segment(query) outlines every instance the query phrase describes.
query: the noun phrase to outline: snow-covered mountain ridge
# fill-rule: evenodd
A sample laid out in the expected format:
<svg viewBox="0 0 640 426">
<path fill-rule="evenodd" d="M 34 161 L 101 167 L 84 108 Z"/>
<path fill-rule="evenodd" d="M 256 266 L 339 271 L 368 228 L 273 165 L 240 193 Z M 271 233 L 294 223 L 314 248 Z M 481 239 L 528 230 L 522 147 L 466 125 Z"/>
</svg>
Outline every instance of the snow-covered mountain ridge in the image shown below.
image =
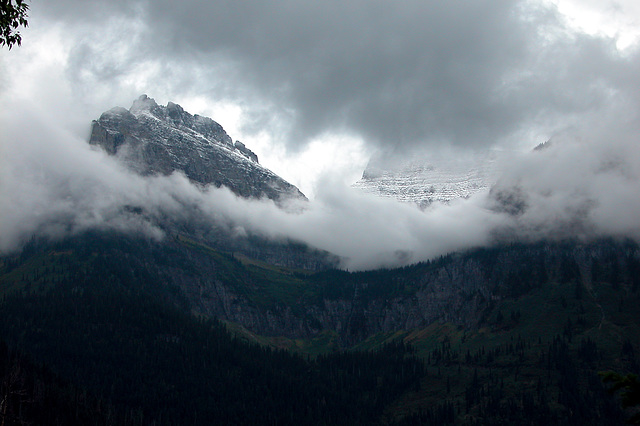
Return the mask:
<svg viewBox="0 0 640 426">
<path fill-rule="evenodd" d="M 222 126 L 210 118 L 188 113 L 180 105 L 170 102 L 165 106 L 158 105 L 153 99 L 143 95 L 134 101 L 130 110 L 118 106 L 102 114 L 99 119 L 93 121 L 89 144 L 101 146 L 106 152 L 119 158 L 130 168 L 143 175 L 158 174 L 167 175 L 179 169 L 191 180 L 203 185 L 225 186 L 240 196 L 258 198 L 265 197 L 279 201 L 289 198 L 305 199 L 304 195 L 294 186 L 259 164 L 257 155 L 239 141 L 233 142 Z"/>
<path fill-rule="evenodd" d="M 501 164 L 508 154 L 502 151 L 491 150 L 472 155 L 456 156 L 456 157 L 440 153 L 433 153 L 396 162 L 391 165 L 380 157 L 372 159 L 365 170 L 361 179 L 352 186 L 368 193 L 387 198 L 392 198 L 404 202 L 412 202 L 424 207 L 434 202 L 448 202 L 455 199 L 468 197 L 478 192 L 489 189 L 495 182 L 500 174 Z"/>
</svg>

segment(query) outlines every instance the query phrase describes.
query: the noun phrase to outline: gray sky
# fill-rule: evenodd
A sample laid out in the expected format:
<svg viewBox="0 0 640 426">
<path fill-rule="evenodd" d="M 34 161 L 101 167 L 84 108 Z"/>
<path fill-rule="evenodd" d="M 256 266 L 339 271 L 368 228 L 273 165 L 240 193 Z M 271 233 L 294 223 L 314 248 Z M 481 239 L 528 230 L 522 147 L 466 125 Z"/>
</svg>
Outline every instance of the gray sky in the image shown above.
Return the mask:
<svg viewBox="0 0 640 426">
<path fill-rule="evenodd" d="M 106 110 L 115 102 L 130 104 L 133 91 L 143 91 L 165 103 L 170 100 L 181 104 L 198 95 L 211 104 L 224 101 L 242 107 L 242 133 L 267 132 L 288 150 L 300 151 L 311 141 L 327 134 L 344 134 L 363 139 L 367 146 L 402 149 L 444 143 L 474 148 L 500 144 L 533 145 L 563 129 L 580 122 L 585 114 L 610 109 L 613 101 L 638 104 L 637 71 L 639 60 L 637 49 L 628 49 L 623 56 L 616 48 L 616 38 L 576 32 L 552 4 L 532 1 L 486 0 L 440 2 L 413 0 L 399 2 L 360 0 L 311 2 L 295 1 L 202 2 L 198 0 L 172 1 L 66 1 L 33 4 L 32 26 L 47 29 L 58 27 L 62 33 L 64 72 L 75 90 Z"/>
<path fill-rule="evenodd" d="M 596 224 L 590 233 L 633 234 L 640 211 L 629 199 L 637 193 L 640 86 L 639 11 L 634 2 L 611 2 L 539 1 L 476 0 L 443 2 L 350 0 L 315 2 L 291 1 L 206 2 L 191 0 L 181 1 L 60 0 L 31 3 L 30 28 L 23 31 L 23 47 L 0 51 L 1 223 L 5 246 L 44 224 L 51 215 L 78 226 L 110 219 L 125 196 L 127 182 L 137 181 L 84 146 L 91 120 L 115 105 L 128 107 L 143 92 L 162 103 L 177 102 L 190 112 L 210 116 L 259 155 L 261 162 L 319 201 L 310 214 L 284 220 L 274 212 L 273 230 L 352 257 L 361 249 L 370 259 L 399 250 L 414 251 L 417 259 L 440 252 L 486 242 L 494 227 L 508 220 L 487 210 L 488 204 L 475 199 L 461 205 L 435 207 L 431 215 L 349 195 L 344 187 L 359 177 L 370 156 L 379 151 L 405 153 L 447 146 L 454 149 L 487 149 L 493 145 L 524 152 L 547 139 L 564 140 L 567 147 L 512 165 L 499 184 L 503 187 L 518 185 L 526 191 L 532 208 L 509 227 L 541 230 L 541 224 L 587 209 L 586 218 Z M 140 180 L 141 195 L 169 186 L 195 192 L 177 177 L 173 180 Z M 396 216 L 398 233 L 370 232 Z M 328 241 L 326 235 L 348 234 L 339 221 L 362 237 Z M 374 255 L 367 234 L 388 246 Z M 243 226 L 261 228 L 249 216 L 228 212 L 245 220 Z M 308 225 L 324 232 L 313 237 L 302 230 Z M 357 266 L 376 264 L 363 254 Z M 168 208 L 160 195 L 150 202 Z M 363 206 L 380 211 L 381 216 L 371 216 Z M 210 195 L 192 195 L 206 204 Z"/>
</svg>

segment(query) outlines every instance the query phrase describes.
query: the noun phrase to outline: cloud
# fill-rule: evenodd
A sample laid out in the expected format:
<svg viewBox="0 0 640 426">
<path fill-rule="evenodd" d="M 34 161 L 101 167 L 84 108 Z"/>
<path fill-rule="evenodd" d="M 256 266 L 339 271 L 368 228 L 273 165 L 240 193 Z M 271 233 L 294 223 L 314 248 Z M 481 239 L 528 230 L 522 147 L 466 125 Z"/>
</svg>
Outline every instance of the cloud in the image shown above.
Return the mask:
<svg viewBox="0 0 640 426">
<path fill-rule="evenodd" d="M 4 146 L 0 193 L 2 212 L 0 219 L 0 250 L 5 252 L 17 248 L 33 234 L 59 238 L 96 228 L 141 233 L 158 239 L 164 236 L 158 218 L 171 217 L 174 222 L 194 219 L 235 228 L 239 232 L 259 234 L 275 240 L 295 240 L 332 252 L 344 258 L 343 267 L 358 269 L 396 265 L 428 258 L 471 245 L 484 244 L 487 240 L 491 213 L 471 202 L 440 207 L 427 214 L 414 206 L 362 195 L 329 177 L 324 178 L 317 199 L 299 213 L 285 212 L 269 200 L 249 200 L 237 197 L 228 190 L 209 187 L 204 189 L 192 184 L 180 172 L 167 176 L 140 177 L 120 165 L 114 158 L 76 138 L 29 104 L 14 103 L 13 108 L 2 117 L 2 139 L 14 142 Z"/>
<path fill-rule="evenodd" d="M 358 0 L 344 2 L 170 2 L 62 1 L 33 5 L 31 27 L 24 32 L 23 46 L 3 55 L 0 91 L 0 251 L 12 249 L 35 233 L 54 236 L 68 235 L 94 227 L 131 230 L 162 239 L 156 218 L 171 216 L 178 219 L 188 210 L 206 220 L 276 239 L 293 239 L 343 256 L 345 267 L 356 269 L 403 264 L 474 246 L 490 244 L 497 238 L 536 239 L 559 237 L 638 236 L 640 227 L 638 127 L 640 59 L 638 50 L 616 51 L 614 39 L 581 34 L 567 28 L 554 8 L 523 1 L 480 1 L 436 4 L 414 1 L 394 3 Z M 291 150 L 305 150 L 332 133 L 372 149 L 407 151 L 442 144 L 482 149 L 497 142 L 525 147 L 552 137 L 552 148 L 525 156 L 508 167 L 492 194 L 484 194 L 422 211 L 413 206 L 364 196 L 345 187 L 333 171 L 320 168 L 315 178 L 316 198 L 303 213 L 293 215 L 277 209 L 271 202 L 240 200 L 225 190 L 195 188 L 183 175 L 141 178 L 86 144 L 90 121 L 115 105 L 126 106 L 143 91 L 164 103 L 189 98 L 240 105 L 245 134 L 267 134 L 270 141 L 284 141 Z M 497 208 L 495 194 L 502 192 L 519 197 L 526 208 L 514 216 Z M 147 216 L 137 215 L 135 208 L 143 208 Z M 340 152 L 339 142 L 331 151 Z"/>
<path fill-rule="evenodd" d="M 562 135 L 552 139 L 545 148 L 523 156 L 508 169 L 492 189 L 491 197 L 496 211 L 508 211 L 513 214 L 511 223 L 495 232 L 509 234 L 512 239 L 553 239 L 576 238 L 586 240 L 602 237 L 640 238 L 640 153 L 636 148 L 640 132 L 635 128 L 616 128 L 617 132 L 612 136 L 607 133 L 599 133 L 597 126 L 589 126 L 592 132 L 587 134 L 574 133 Z"/>
<path fill-rule="evenodd" d="M 456 203 L 450 206 L 440 205 L 427 212 L 422 211 L 416 206 L 361 194 L 329 178 L 325 179 L 322 193 L 300 214 L 287 214 L 266 202 L 253 202 L 230 196 L 206 198 L 204 210 L 210 214 L 221 214 L 232 219 L 234 223 L 248 230 L 277 239 L 293 239 L 334 253 L 343 259 L 342 266 L 351 269 L 365 269 L 377 267 L 402 265 L 428 259 L 457 250 L 487 244 L 490 238 L 489 230 L 496 225 L 499 219 L 475 200 Z"/>
<path fill-rule="evenodd" d="M 592 36 L 572 30 L 553 5 L 533 1 L 493 0 L 434 3 L 414 0 L 393 3 L 365 0 L 310 2 L 204 2 L 189 0 L 178 3 L 164 0 L 149 2 L 64 1 L 34 8 L 34 20 L 63 22 L 71 43 L 68 74 L 86 90 L 130 83 L 164 102 L 199 94 L 214 101 L 232 101 L 242 106 L 245 133 L 268 131 L 295 151 L 327 132 L 355 135 L 374 147 L 410 151 L 417 146 L 447 144 L 465 147 L 483 147 L 499 143 L 530 143 L 522 137 L 543 138 L 582 121 L 587 114 L 606 114 L 614 104 L 627 103 L 638 109 L 638 49 L 621 55 L 612 38 Z"/>
<path fill-rule="evenodd" d="M 547 149 L 525 154 L 510 165 L 492 191 L 444 204 L 434 204 L 424 210 L 412 205 L 362 194 L 346 186 L 330 173 L 319 179 L 317 197 L 303 209 L 296 212 L 282 210 L 269 200 L 249 200 L 237 197 L 228 190 L 194 185 L 182 174 L 142 177 L 122 167 L 116 160 L 70 132 L 45 110 L 25 101 L 15 101 L 0 118 L 3 144 L 3 162 L 0 174 L 0 252 L 17 248 L 33 234 L 57 238 L 97 228 L 139 233 L 158 239 L 164 238 L 163 219 L 168 217 L 174 223 L 194 221 L 235 230 L 236 234 L 257 234 L 276 241 L 294 240 L 333 253 L 343 258 L 343 268 L 360 269 L 397 266 L 429 259 L 451 252 L 508 241 L 572 238 L 587 239 L 609 236 L 640 238 L 640 154 L 635 147 L 638 133 L 632 123 L 619 128 L 615 139 L 609 139 L 604 128 L 595 125 L 584 135 L 573 133 L 554 138 Z M 509 213 L 496 202 L 500 192 L 514 195 L 522 200 L 522 209 Z"/>
</svg>

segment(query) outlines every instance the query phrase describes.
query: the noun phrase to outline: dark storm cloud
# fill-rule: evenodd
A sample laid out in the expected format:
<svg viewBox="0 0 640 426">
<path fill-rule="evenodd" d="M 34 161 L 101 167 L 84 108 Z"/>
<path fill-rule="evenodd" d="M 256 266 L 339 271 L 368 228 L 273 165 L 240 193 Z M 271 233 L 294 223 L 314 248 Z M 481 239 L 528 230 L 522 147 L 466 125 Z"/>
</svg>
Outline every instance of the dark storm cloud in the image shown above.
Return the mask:
<svg viewBox="0 0 640 426">
<path fill-rule="evenodd" d="M 493 141 L 500 133 L 512 127 L 519 113 L 496 97 L 496 89 L 501 86 L 504 72 L 514 68 L 525 59 L 531 46 L 532 25 L 525 24 L 517 14 L 516 1 L 478 1 L 461 3 L 356 1 L 298 2 L 277 1 L 241 3 L 234 2 L 198 3 L 188 7 L 170 2 L 154 2 L 148 10 L 150 22 L 159 22 L 166 38 L 178 50 L 194 50 L 207 53 L 213 62 L 219 54 L 237 63 L 239 74 L 231 77 L 232 84 L 247 85 L 252 92 L 278 107 L 293 111 L 293 126 L 290 141 L 303 141 L 329 129 L 352 131 L 369 141 L 393 144 L 445 139 L 463 143 Z"/>
<path fill-rule="evenodd" d="M 34 6 L 32 26 L 26 31 L 22 48 L 7 53 L 0 90 L 0 252 L 16 248 L 34 233 L 58 237 L 94 227 L 138 231 L 162 239 L 162 233 L 153 222 L 154 215 L 174 217 L 194 207 L 205 219 L 233 224 L 241 235 L 245 230 L 277 239 L 290 238 L 343 256 L 344 266 L 355 269 L 397 265 L 492 242 L 493 236 L 534 240 L 560 236 L 587 238 L 609 235 L 640 237 L 640 165 L 638 103 L 640 96 L 638 49 L 618 53 L 612 40 L 568 32 L 553 10 L 535 7 L 533 2 L 500 1 L 404 2 L 349 1 L 345 2 L 172 2 L 58 1 Z M 362 137 L 368 143 L 401 150 L 444 142 L 481 148 L 499 141 L 516 143 L 520 137 L 552 137 L 556 148 L 525 157 L 510 166 L 493 191 L 517 192 L 528 207 L 515 217 L 498 210 L 487 193 L 420 211 L 414 206 L 362 196 L 326 177 L 317 182 L 318 196 L 301 214 L 291 215 L 268 202 L 237 199 L 228 190 L 195 187 L 182 175 L 145 178 L 132 174 L 86 144 L 90 120 L 114 105 L 129 106 L 142 86 L 151 96 L 165 96 L 161 103 L 199 94 L 209 101 L 227 100 L 240 104 L 256 129 L 284 137 L 294 149 L 319 134 L 335 131 Z M 152 219 L 132 215 L 127 206 L 143 206 Z M 42 52 L 32 41 L 48 44 L 52 52 Z M 49 41 L 58 33 L 59 43 Z"/>
<path fill-rule="evenodd" d="M 511 141 L 533 128 L 546 135 L 580 120 L 579 114 L 606 109 L 623 92 L 637 104 L 637 55 L 619 56 L 613 41 L 569 32 L 554 10 L 529 1 L 499 0 L 438 2 L 410 0 L 399 2 L 362 0 L 310 2 L 294 1 L 204 2 L 193 0 L 178 2 L 163 0 L 148 2 L 57 2 L 45 9 L 59 19 L 104 24 L 104 10 L 111 7 L 111 13 L 134 17 L 137 28 L 144 28 L 139 39 L 128 39 L 125 33 L 118 44 L 129 43 L 135 46 L 122 61 L 130 66 L 142 57 L 159 61 L 168 70 L 163 79 L 174 85 L 174 94 L 199 93 L 214 99 L 226 98 L 244 105 L 248 129 L 285 128 L 284 137 L 291 148 L 298 146 L 323 133 L 334 131 L 354 134 L 378 146 L 406 148 L 422 144 L 447 143 L 464 146 L 482 146 Z M 80 68 L 91 73 L 127 72 L 110 63 L 91 61 L 86 51 L 77 53 Z"/>
<path fill-rule="evenodd" d="M 291 121 L 290 143 L 303 142 L 327 130 L 354 132 L 368 141 L 385 145 L 409 145 L 444 141 L 462 145 L 486 145 L 495 143 L 526 127 L 540 123 L 553 126 L 577 113 L 598 109 L 611 101 L 610 92 L 619 88 L 618 71 L 627 61 L 616 56 L 613 42 L 567 32 L 554 12 L 523 1 L 390 2 L 352 0 L 315 2 L 278 1 L 270 2 L 187 2 L 154 1 L 146 6 L 146 20 L 168 54 L 188 57 L 197 52 L 201 61 L 213 63 L 227 61 L 234 64 L 234 73 L 224 76 L 229 84 L 243 90 L 242 94 L 268 106 L 267 112 L 277 115 L 289 110 Z"/>
</svg>

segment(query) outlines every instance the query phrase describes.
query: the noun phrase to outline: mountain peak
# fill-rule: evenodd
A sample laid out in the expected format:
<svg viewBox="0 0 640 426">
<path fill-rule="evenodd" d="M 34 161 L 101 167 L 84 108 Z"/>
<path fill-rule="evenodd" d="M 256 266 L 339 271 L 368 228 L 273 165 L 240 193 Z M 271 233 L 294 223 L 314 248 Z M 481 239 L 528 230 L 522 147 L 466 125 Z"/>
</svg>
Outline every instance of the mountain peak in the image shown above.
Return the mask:
<svg viewBox="0 0 640 426">
<path fill-rule="evenodd" d="M 158 105 L 153 98 L 148 97 L 146 94 L 142 94 L 133 102 L 132 106 L 129 111 L 133 114 L 137 115 L 142 112 L 150 112 L 152 113 L 158 109 Z"/>
<path fill-rule="evenodd" d="M 165 106 L 158 105 L 154 99 L 144 94 L 135 100 L 129 110 L 121 107 L 112 108 L 93 121 L 90 144 L 101 146 L 106 152 L 117 157 L 131 169 L 143 175 L 156 174 L 169 174 L 180 170 L 191 180 L 203 185 L 225 186 L 240 196 L 256 198 L 266 197 L 278 201 L 289 198 L 307 199 L 302 193 L 294 186 L 259 164 L 257 155 L 240 141 L 234 142 L 219 124 L 210 118 L 188 113 L 178 104 L 170 102 Z"/>
</svg>

